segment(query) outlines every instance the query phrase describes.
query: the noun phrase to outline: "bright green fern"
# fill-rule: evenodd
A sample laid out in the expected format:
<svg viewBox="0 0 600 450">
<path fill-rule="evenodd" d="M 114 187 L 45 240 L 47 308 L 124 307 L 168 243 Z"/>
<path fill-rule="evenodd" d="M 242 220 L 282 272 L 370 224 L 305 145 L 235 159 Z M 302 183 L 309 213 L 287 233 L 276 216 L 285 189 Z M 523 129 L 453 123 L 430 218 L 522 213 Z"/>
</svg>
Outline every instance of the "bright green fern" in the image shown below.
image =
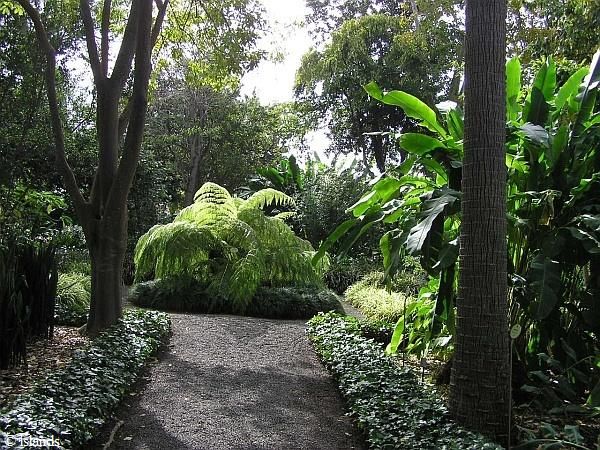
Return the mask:
<svg viewBox="0 0 600 450">
<path fill-rule="evenodd" d="M 225 293 L 243 310 L 260 285 L 277 286 L 319 284 L 326 268 L 327 260 L 316 267 L 310 263 L 315 252 L 309 242 L 297 237 L 284 220 L 289 214 L 280 214 L 274 217 L 267 217 L 261 209 L 270 205 L 289 206 L 294 204 L 293 199 L 282 192 L 271 189 L 261 190 L 246 200 L 232 197 L 226 189 L 214 183 L 205 183 L 196 194 L 194 203 L 180 212 L 171 224 L 155 226 L 139 239 L 135 251 L 136 281 L 151 278 L 168 278 L 175 275 L 188 274 L 208 283 L 215 292 Z"/>
</svg>

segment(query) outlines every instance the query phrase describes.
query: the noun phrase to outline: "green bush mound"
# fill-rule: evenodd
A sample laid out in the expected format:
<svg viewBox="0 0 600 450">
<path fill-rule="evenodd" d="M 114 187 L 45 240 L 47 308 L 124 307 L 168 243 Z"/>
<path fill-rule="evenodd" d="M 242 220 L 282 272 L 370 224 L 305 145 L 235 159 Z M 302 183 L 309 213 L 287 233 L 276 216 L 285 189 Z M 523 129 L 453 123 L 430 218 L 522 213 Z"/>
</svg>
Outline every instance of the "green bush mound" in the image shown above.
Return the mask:
<svg viewBox="0 0 600 450">
<path fill-rule="evenodd" d="M 155 280 L 135 285 L 130 294 L 129 299 L 134 305 L 147 308 L 177 312 L 227 314 L 238 314 L 239 310 L 234 302 L 230 301 L 224 294 L 215 293 L 207 284 L 200 281 L 191 276 L 181 276 L 171 278 Z M 317 286 L 295 287 L 269 287 L 261 286 L 257 290 L 245 309 L 244 316 L 284 319 L 307 319 L 320 312 L 324 312 L 333 310 L 338 311 L 342 310 L 338 297 L 335 293 Z"/>
<path fill-rule="evenodd" d="M 67 273 L 65 274 L 59 274 L 58 279 L 54 320 L 56 325 L 80 326 L 86 323 L 90 307 L 91 293 L 91 276 L 78 273 Z"/>
<path fill-rule="evenodd" d="M 435 394 L 419 382 L 417 375 L 407 368 L 402 368 L 383 352 L 380 346 L 372 340 L 362 336 L 359 320 L 332 313 L 318 315 L 309 321 L 308 334 L 320 359 L 336 379 L 353 417 L 364 431 L 371 448 L 423 449 L 502 449 L 498 445 L 488 441 L 482 436 L 461 428 L 451 420 L 444 405 Z"/>
<path fill-rule="evenodd" d="M 6 442 L 7 435 L 28 442 L 38 439 L 60 441 L 60 448 L 82 447 L 94 435 L 107 419 L 136 379 L 149 356 L 154 353 L 170 331 L 170 323 L 167 314 L 135 310 L 129 310 L 117 324 L 97 336 L 86 349 L 77 351 L 68 365 L 52 373 L 45 379 L 34 386 L 32 390 L 17 397 L 9 409 L 0 412 L 0 442 Z M 48 444 L 45 448 L 55 446 Z"/>
<path fill-rule="evenodd" d="M 353 285 L 346 291 L 345 296 L 346 300 L 352 305 L 357 308 L 371 321 L 384 322 L 394 324 L 403 316 L 404 308 L 405 304 L 410 303 L 413 299 L 400 292 L 388 291 L 383 284 L 383 274 L 380 272 L 371 272 L 365 276 L 358 282 Z"/>
</svg>

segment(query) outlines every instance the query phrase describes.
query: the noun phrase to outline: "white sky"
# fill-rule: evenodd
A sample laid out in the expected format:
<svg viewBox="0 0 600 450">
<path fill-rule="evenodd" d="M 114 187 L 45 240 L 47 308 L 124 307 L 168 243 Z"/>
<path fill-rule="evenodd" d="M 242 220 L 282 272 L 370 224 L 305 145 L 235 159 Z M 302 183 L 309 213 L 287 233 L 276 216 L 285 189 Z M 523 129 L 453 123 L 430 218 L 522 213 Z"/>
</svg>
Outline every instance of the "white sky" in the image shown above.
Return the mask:
<svg viewBox="0 0 600 450">
<path fill-rule="evenodd" d="M 289 101 L 293 100 L 293 89 L 296 72 L 300 65 L 302 56 L 312 47 L 312 40 L 307 31 L 302 25 L 308 10 L 305 4 L 305 0 L 261 0 L 266 10 L 266 17 L 272 33 L 260 40 L 259 46 L 269 53 L 279 52 L 284 56 L 283 61 L 277 62 L 267 59 L 262 61 L 257 68 L 243 77 L 241 95 L 251 95 L 254 91 L 261 102 L 265 105 Z M 307 140 L 311 150 L 318 153 L 323 162 L 328 159 L 324 155 L 324 149 L 328 147 L 329 141 L 324 131 L 309 133 Z"/>
<path fill-rule="evenodd" d="M 293 97 L 293 88 L 295 73 L 300 65 L 302 55 L 307 52 L 312 45 L 312 41 L 306 29 L 301 26 L 307 11 L 304 0 L 261 0 L 266 10 L 266 17 L 272 33 L 260 40 L 259 46 L 268 52 L 281 52 L 285 59 L 281 62 L 263 60 L 257 68 L 245 76 L 242 81 L 242 94 L 251 95 L 254 90 L 263 104 L 269 104 L 290 101 Z"/>
</svg>

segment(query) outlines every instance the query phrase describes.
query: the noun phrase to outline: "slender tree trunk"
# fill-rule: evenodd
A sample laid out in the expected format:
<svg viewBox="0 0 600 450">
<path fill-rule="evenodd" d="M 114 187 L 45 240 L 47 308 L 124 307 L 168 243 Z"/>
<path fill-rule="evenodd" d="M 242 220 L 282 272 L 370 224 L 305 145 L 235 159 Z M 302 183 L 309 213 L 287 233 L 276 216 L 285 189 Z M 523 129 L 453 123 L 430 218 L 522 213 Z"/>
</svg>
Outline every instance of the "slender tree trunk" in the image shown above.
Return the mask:
<svg viewBox="0 0 600 450">
<path fill-rule="evenodd" d="M 450 396 L 450 411 L 458 422 L 504 442 L 507 436 L 510 391 L 509 380 L 509 341 L 508 337 L 506 213 L 505 122 L 505 74 L 506 0 L 466 0 L 465 82 L 465 144 L 462 180 L 462 215 L 459 295 L 457 301 L 457 324 L 454 361 L 452 370 Z"/>
<path fill-rule="evenodd" d="M 200 166 L 204 151 L 204 147 L 202 144 L 202 140 L 198 135 L 194 135 L 190 140 L 191 141 L 189 145 L 191 154 L 191 163 L 190 174 L 189 176 L 184 199 L 184 206 L 188 206 L 192 204 L 194 200 L 194 196 L 199 187 L 200 181 Z"/>
</svg>

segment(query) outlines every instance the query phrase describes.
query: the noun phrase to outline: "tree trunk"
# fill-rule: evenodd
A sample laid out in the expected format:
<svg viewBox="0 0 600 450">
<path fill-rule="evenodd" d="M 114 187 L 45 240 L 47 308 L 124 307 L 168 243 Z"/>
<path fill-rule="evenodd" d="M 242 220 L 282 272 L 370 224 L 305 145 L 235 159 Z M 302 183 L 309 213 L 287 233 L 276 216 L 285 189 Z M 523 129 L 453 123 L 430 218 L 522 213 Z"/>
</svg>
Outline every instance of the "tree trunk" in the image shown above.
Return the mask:
<svg viewBox="0 0 600 450">
<path fill-rule="evenodd" d="M 94 222 L 92 230 L 86 236 L 90 253 L 92 273 L 91 280 L 91 299 L 89 319 L 87 323 L 86 331 L 92 335 L 116 322 L 122 316 L 122 277 L 127 241 L 127 212 L 124 210 L 114 218 L 107 217 L 102 220 Z"/>
<path fill-rule="evenodd" d="M 458 422 L 504 442 L 507 436 L 509 423 L 508 418 L 510 392 L 509 379 L 509 341 L 508 336 L 506 214 L 505 121 L 505 78 L 506 0 L 466 0 L 465 80 L 465 143 L 462 182 L 462 215 L 459 295 L 457 301 L 457 320 L 455 350 L 450 392 L 450 411 Z"/>
<path fill-rule="evenodd" d="M 200 179 L 200 166 L 203 155 L 203 147 L 201 144 L 201 139 L 198 135 L 194 135 L 189 145 L 191 154 L 190 171 L 184 199 L 184 206 L 190 206 L 194 201 L 194 196 L 199 187 Z"/>
</svg>

